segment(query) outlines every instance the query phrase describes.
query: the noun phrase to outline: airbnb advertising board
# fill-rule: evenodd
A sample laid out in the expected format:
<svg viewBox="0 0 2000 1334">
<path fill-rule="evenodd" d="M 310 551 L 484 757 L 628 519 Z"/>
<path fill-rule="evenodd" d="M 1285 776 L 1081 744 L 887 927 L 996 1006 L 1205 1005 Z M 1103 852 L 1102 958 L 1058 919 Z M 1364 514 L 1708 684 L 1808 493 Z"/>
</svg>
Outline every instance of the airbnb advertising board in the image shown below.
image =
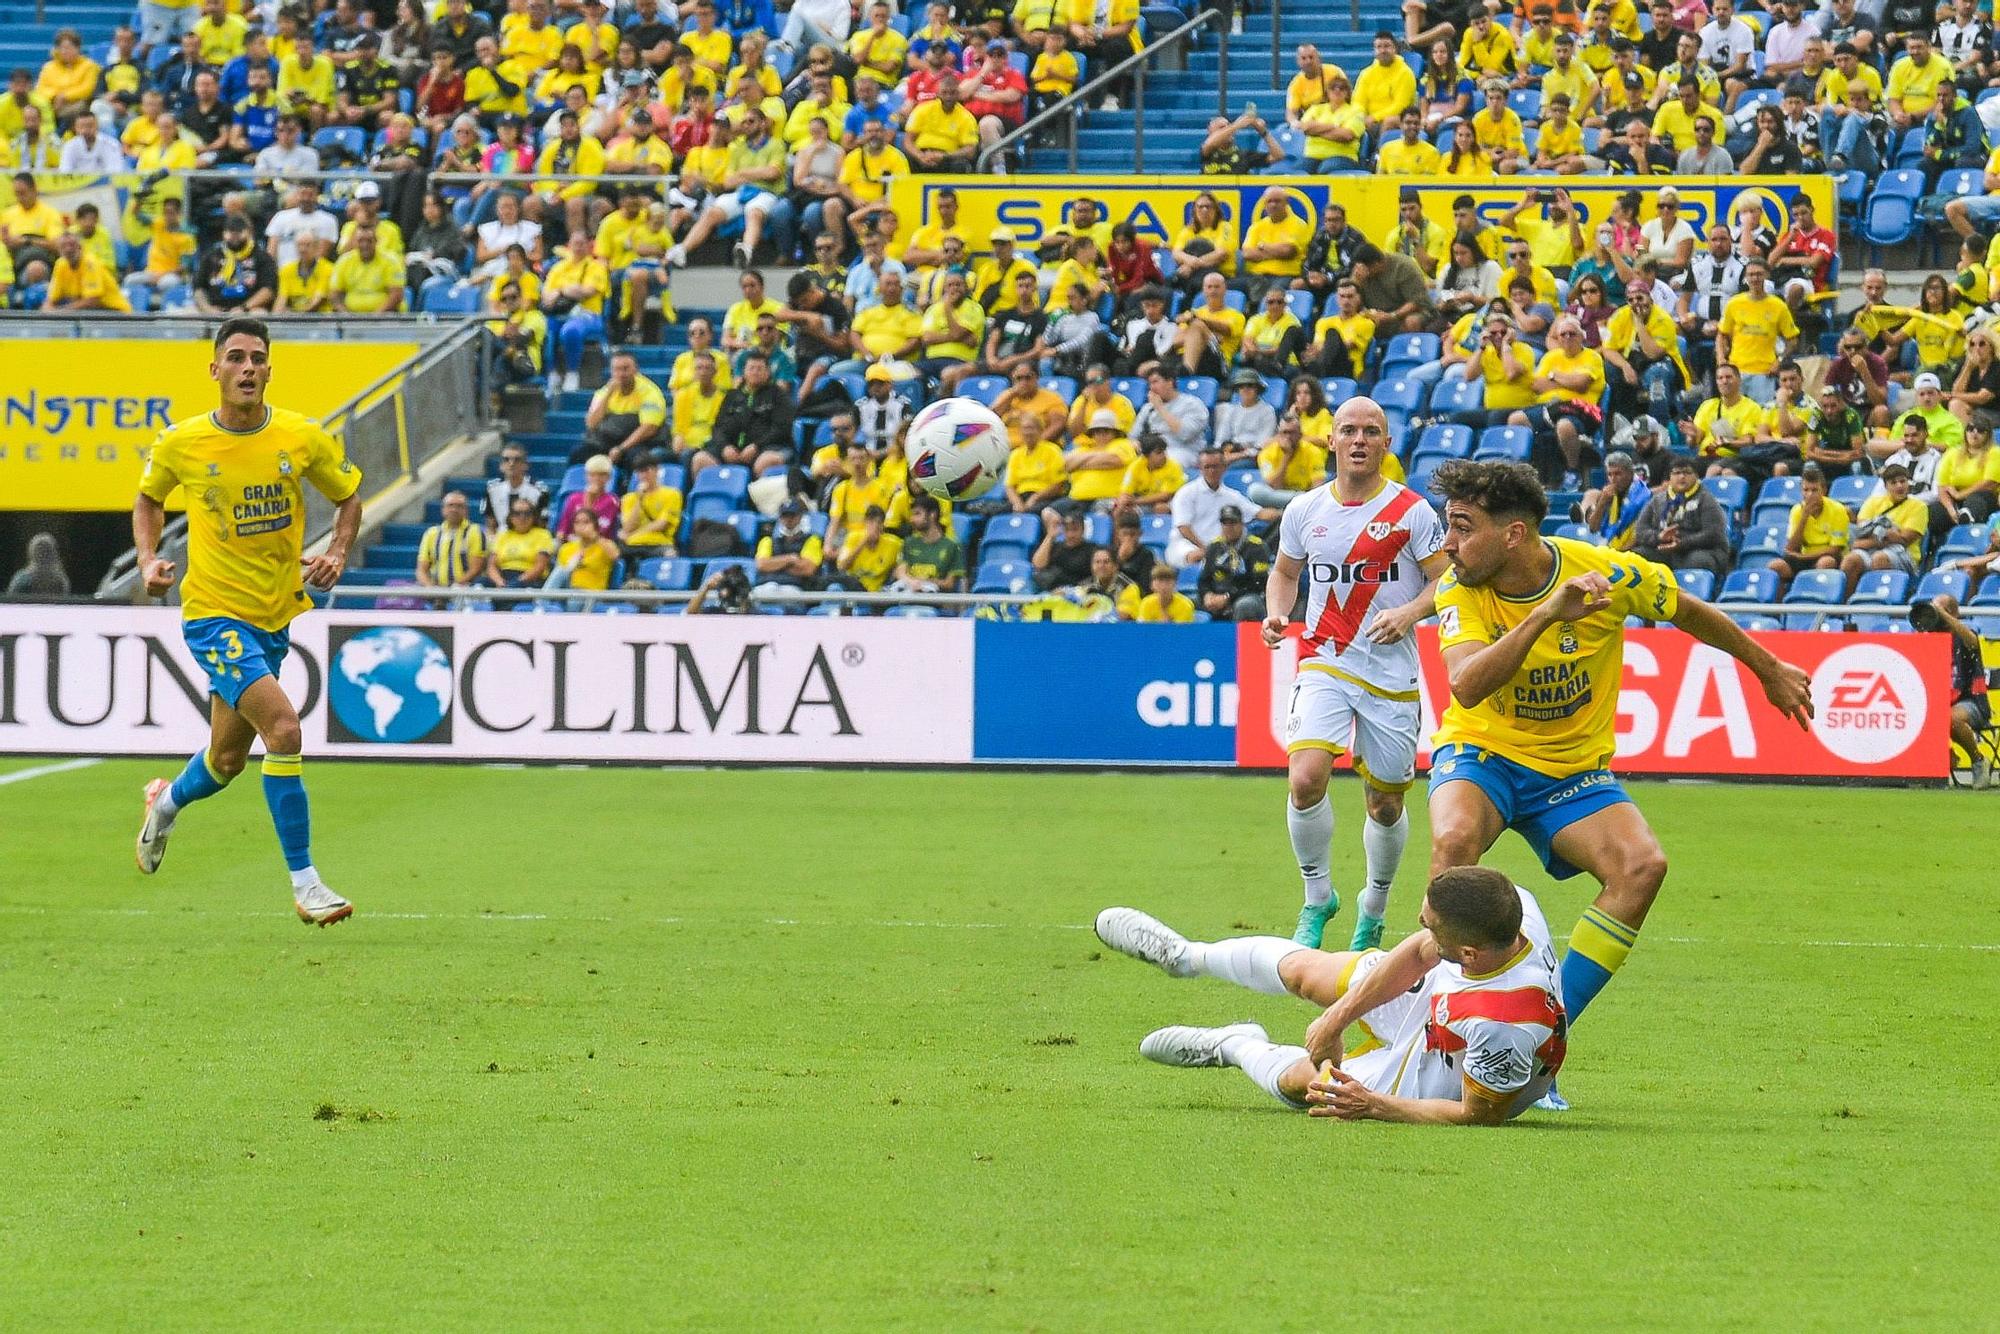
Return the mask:
<svg viewBox="0 0 2000 1334">
<path fill-rule="evenodd" d="M 1808 734 L 1770 708 L 1755 678 L 1734 659 L 1673 629 L 1628 631 L 1614 765 L 1619 773 L 1733 776 L 1945 779 L 1949 766 L 1950 661 L 1945 635 L 1776 632 L 1754 636 L 1766 648 L 1810 673 L 1816 717 Z M 1239 625 L 1237 763 L 1244 767 L 1283 767 L 1287 699 L 1296 670 L 1297 638 L 1276 653 L 1263 647 L 1257 624 Z M 1434 627 L 1418 629 L 1422 673 L 1420 763 L 1427 763 L 1429 743 L 1448 698 Z"/>
</svg>

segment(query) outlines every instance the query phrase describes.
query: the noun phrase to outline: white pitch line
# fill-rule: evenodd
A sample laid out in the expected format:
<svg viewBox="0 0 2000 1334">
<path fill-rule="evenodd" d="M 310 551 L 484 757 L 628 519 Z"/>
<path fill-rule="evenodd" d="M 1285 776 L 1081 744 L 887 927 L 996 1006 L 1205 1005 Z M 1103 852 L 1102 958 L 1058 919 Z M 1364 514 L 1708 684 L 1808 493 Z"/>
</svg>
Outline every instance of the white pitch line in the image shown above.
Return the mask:
<svg viewBox="0 0 2000 1334">
<path fill-rule="evenodd" d="M 723 928 L 743 925 L 729 920 L 675 916 L 632 916 L 512 913 L 372 912 L 359 909 L 354 920 L 555 922 L 624 923 L 638 925 L 712 924 Z M 1742 938 L 1723 939 L 1658 935 L 1641 937 L 1642 943 L 1702 946 L 1749 945 L 1767 948 L 1805 948 L 2000 952 L 2000 943 L 1972 942 L 1906 942 L 1863 940 L 1781 940 Z M 811 922 L 798 919 L 760 919 L 761 926 L 806 927 L 817 930 L 856 928 L 940 930 L 1018 930 L 1078 932 L 1093 930 L 1090 925 L 1073 923 L 1020 923 L 883 920 L 860 922 Z M 253 919 L 293 917 L 290 912 L 193 908 L 42 906 L 0 904 L 0 914 L 50 915 L 69 914 L 148 917 L 205 916 Z"/>
<path fill-rule="evenodd" d="M 101 763 L 100 758 L 86 757 L 14 771 L 0 775 L 0 786 L 23 782 L 46 776 L 88 768 Z"/>
</svg>

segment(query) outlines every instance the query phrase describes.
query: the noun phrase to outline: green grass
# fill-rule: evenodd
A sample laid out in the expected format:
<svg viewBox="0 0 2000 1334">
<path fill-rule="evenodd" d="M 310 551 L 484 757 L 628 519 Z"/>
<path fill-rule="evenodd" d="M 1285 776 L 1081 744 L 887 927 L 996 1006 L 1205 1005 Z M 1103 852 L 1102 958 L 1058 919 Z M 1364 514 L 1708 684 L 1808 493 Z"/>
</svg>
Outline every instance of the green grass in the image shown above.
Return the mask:
<svg viewBox="0 0 2000 1334">
<path fill-rule="evenodd" d="M 320 865 L 360 915 L 326 932 L 296 923 L 254 777 L 184 818 L 160 876 L 138 877 L 129 854 L 145 765 L 110 763 L 0 788 L 0 1326 L 15 1328 L 883 1328 L 1385 1327 L 1978 1326 L 1996 1303 L 1992 1003 L 2000 937 L 1985 802 L 1967 794 L 1648 785 L 1635 789 L 1674 859 L 1669 885 L 1632 962 L 1577 1030 L 1563 1083 L 1577 1110 L 1483 1132 L 1326 1123 L 1284 1112 L 1234 1071 L 1164 1071 L 1137 1058 L 1137 1039 L 1157 1023 L 1257 1017 L 1282 1036 L 1302 1032 L 1307 1008 L 1105 957 L 1084 925 L 1108 902 L 1139 903 L 1197 935 L 1289 928 L 1297 895 L 1273 780 L 1194 777 L 592 771 L 310 766 Z M 1552 887 L 1511 837 L 1497 860 L 1538 891 L 1559 933 L 1587 900 L 1581 882 Z M 1420 802 L 1391 928 L 1413 920 L 1426 842 Z M 1336 868 L 1350 886 L 1358 863 L 1358 789 L 1342 784 Z"/>
</svg>

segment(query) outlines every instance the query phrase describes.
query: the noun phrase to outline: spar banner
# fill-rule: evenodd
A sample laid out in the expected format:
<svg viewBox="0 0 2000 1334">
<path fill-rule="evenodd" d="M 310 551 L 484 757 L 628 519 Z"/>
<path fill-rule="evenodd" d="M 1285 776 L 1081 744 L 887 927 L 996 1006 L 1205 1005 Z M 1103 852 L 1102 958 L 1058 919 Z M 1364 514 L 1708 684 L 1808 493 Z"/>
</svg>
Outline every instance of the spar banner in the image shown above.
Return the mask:
<svg viewBox="0 0 2000 1334">
<path fill-rule="evenodd" d="M 952 620 L 652 615 L 325 612 L 293 622 L 291 654 L 279 678 L 300 711 L 310 754 L 451 761 L 910 763 L 967 764 L 972 754 L 972 622 Z M 183 643 L 177 609 L 0 606 L 0 752 L 185 756 L 207 743 L 207 681 Z"/>
<path fill-rule="evenodd" d="M 1634 629 L 1627 634 L 1614 768 L 1620 773 L 1736 776 L 1946 779 L 1949 771 L 1950 641 L 1944 634 L 1760 633 L 1752 636 L 1771 652 L 1809 672 L 1816 717 L 1809 735 L 1769 707 L 1755 678 L 1730 656 L 1672 629 Z M 1287 704 L 1298 658 L 1297 634 L 1276 653 L 1264 647 L 1257 624 L 1239 625 L 1237 763 L 1244 768 L 1284 767 Z M 1449 696 L 1434 626 L 1419 627 L 1421 722 L 1420 765 L 1428 765 L 1428 744 Z"/>
</svg>

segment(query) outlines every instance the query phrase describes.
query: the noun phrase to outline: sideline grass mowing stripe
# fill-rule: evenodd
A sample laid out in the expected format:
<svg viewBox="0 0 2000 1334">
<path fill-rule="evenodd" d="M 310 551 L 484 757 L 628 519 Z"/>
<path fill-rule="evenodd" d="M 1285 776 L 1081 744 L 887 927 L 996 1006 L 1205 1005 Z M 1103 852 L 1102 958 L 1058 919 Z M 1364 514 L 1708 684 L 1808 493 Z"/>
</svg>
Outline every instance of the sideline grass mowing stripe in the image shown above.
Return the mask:
<svg viewBox="0 0 2000 1334">
<path fill-rule="evenodd" d="M 1976 1003 L 1994 987 L 1991 954 L 1943 946 L 2000 942 L 2000 900 L 1980 891 L 1989 827 L 1977 794 L 1637 785 L 1675 868 L 1631 963 L 1578 1028 L 1563 1082 L 1578 1110 L 1487 1133 L 1319 1123 L 1285 1113 L 1233 1071 L 1162 1071 L 1135 1055 L 1151 1026 L 1253 1017 L 1293 1039 L 1311 1016 L 1299 1003 L 1165 977 L 1104 951 L 1081 927 L 1107 902 L 1135 902 L 1200 935 L 1288 929 L 1298 893 L 1281 824 L 1282 784 L 1198 776 L 496 770 L 308 764 L 319 863 L 360 914 L 325 933 L 295 923 L 261 795 L 248 783 L 187 814 L 158 877 L 138 877 L 128 857 L 147 765 L 110 763 L 0 790 L 0 1174 L 0 1309 L 17 1328 L 486 1327 L 505 1325 L 1111 1328 L 1217 1320 L 1258 1327 L 1486 1325 L 1528 1291 L 1541 1327 L 1977 1325 L 2000 1298 L 1986 1243 L 2000 1177 L 1987 1143 L 1997 1058 Z M 1584 883 L 1550 884 L 1511 838 L 1498 861 L 1537 891 L 1560 932 L 1589 898 Z M 1359 789 L 1339 784 L 1335 867 L 1343 889 L 1359 874 Z M 1427 833 L 1419 799 L 1391 931 L 1413 919 Z"/>
</svg>

